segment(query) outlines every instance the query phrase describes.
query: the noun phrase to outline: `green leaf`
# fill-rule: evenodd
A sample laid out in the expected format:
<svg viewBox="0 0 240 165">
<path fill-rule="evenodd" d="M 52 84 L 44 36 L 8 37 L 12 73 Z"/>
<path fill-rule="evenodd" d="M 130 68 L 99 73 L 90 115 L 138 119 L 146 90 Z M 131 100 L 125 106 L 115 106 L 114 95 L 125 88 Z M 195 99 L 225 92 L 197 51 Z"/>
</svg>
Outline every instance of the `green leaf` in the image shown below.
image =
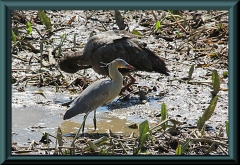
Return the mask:
<svg viewBox="0 0 240 165">
<path fill-rule="evenodd" d="M 180 32 L 176 31 L 175 33 L 179 38 L 181 36 Z"/>
<path fill-rule="evenodd" d="M 188 146 L 191 141 L 189 138 L 188 140 L 187 140 L 181 145 L 182 149 L 182 153 L 186 150 Z"/>
<path fill-rule="evenodd" d="M 149 150 L 146 150 L 145 154 L 146 152 L 146 155 L 149 155 Z"/>
<path fill-rule="evenodd" d="M 198 130 L 201 130 L 205 123 L 205 121 L 203 117 L 199 117 L 198 121 L 197 122 L 197 126 Z"/>
<path fill-rule="evenodd" d="M 40 18 L 40 22 L 41 21 L 44 26 L 45 24 L 45 29 L 51 31 L 52 31 L 52 27 L 50 19 L 43 10 L 38 10 L 38 14 Z"/>
<path fill-rule="evenodd" d="M 63 146 L 62 132 L 60 127 L 58 127 L 57 132 L 57 139 L 59 146 Z"/>
<path fill-rule="evenodd" d="M 228 71 L 224 71 L 223 73 L 223 77 L 226 78 L 228 77 Z"/>
<path fill-rule="evenodd" d="M 12 28 L 12 29 L 15 35 L 18 36 L 19 36 L 19 32 L 18 28 L 19 30 L 18 25 L 17 25 Z"/>
<path fill-rule="evenodd" d="M 118 26 L 120 30 L 124 30 L 126 25 L 125 26 L 124 21 L 121 14 L 119 10 L 115 10 L 115 19 Z"/>
<path fill-rule="evenodd" d="M 218 74 L 216 70 L 214 70 L 212 74 L 212 79 L 213 91 L 211 92 L 214 98 L 215 95 L 216 96 L 220 89 L 220 79 Z"/>
<path fill-rule="evenodd" d="M 59 86 L 55 81 L 54 83 L 56 90 L 56 92 L 59 92 Z"/>
<path fill-rule="evenodd" d="M 141 151 L 141 149 L 143 145 L 148 139 L 150 135 L 149 125 L 147 120 L 146 120 L 140 124 L 139 127 L 139 136 L 138 138 L 139 144 L 137 148 L 134 152 L 133 154 L 136 155 L 134 154 L 139 154 Z"/>
<path fill-rule="evenodd" d="M 16 37 L 16 36 L 13 31 L 13 29 L 11 32 L 12 40 L 15 44 L 17 40 Z"/>
<path fill-rule="evenodd" d="M 194 70 L 194 64 L 192 65 L 191 66 L 188 73 L 188 80 L 189 82 L 192 78 L 192 74 Z"/>
<path fill-rule="evenodd" d="M 229 126 L 228 121 L 225 121 L 226 131 L 227 137 L 229 134 Z"/>
<path fill-rule="evenodd" d="M 162 31 L 160 30 L 161 24 L 159 20 L 158 20 L 156 23 L 155 27 L 157 31 Z"/>
<path fill-rule="evenodd" d="M 147 120 L 146 120 L 140 124 L 139 127 L 139 142 L 142 143 L 143 143 L 148 139 L 150 130 L 149 129 L 149 125 Z"/>
<path fill-rule="evenodd" d="M 27 34 L 32 34 L 32 30 L 31 23 L 29 22 L 26 23 L 27 29 Z"/>
<path fill-rule="evenodd" d="M 197 122 L 197 126 L 199 130 L 201 130 L 207 120 L 209 120 L 213 113 L 217 103 L 218 97 L 219 96 L 215 96 L 212 100 L 210 104 L 204 112 L 202 116 L 202 118 L 201 116 Z"/>
<path fill-rule="evenodd" d="M 164 121 L 167 117 L 167 111 L 165 103 L 162 103 L 161 112 L 161 120 Z M 162 124 L 161 126 L 165 132 L 165 130 L 166 130 L 168 126 L 168 122 L 166 122 Z"/>
<path fill-rule="evenodd" d="M 202 116 L 203 117 L 205 121 L 209 120 L 214 111 L 215 108 L 217 103 L 218 97 L 219 96 L 215 96 L 212 100 L 210 104 L 204 112 Z"/>
<path fill-rule="evenodd" d="M 182 155 L 182 149 L 181 144 L 178 144 L 178 146 L 176 150 L 176 155 Z"/>
<path fill-rule="evenodd" d="M 136 30 L 132 30 L 132 34 L 138 35 L 141 36 L 143 35 L 138 31 Z"/>
</svg>

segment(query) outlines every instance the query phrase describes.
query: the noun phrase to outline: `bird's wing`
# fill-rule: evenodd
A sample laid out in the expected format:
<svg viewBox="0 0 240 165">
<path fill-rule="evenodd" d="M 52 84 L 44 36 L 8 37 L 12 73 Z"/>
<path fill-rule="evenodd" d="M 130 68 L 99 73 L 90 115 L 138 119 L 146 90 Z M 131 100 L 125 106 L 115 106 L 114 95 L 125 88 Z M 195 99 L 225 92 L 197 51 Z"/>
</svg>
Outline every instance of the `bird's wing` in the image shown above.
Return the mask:
<svg viewBox="0 0 240 165">
<path fill-rule="evenodd" d="M 112 81 L 108 79 L 103 79 L 105 80 L 100 80 L 95 82 L 86 88 L 74 101 L 71 105 L 72 105 L 67 111 L 65 114 L 63 119 L 65 120 L 73 117 L 79 114 L 86 113 L 92 111 L 96 109 L 100 106 L 110 101 L 112 101 L 112 97 L 111 94 L 114 87 L 112 85 Z M 115 95 L 114 99 L 116 97 Z"/>
<path fill-rule="evenodd" d="M 139 39 L 135 38 L 131 38 L 131 35 L 127 36 L 127 32 L 121 35 L 112 31 L 101 35 L 97 35 L 90 39 L 88 43 L 90 46 L 85 47 L 85 52 L 87 52 L 92 60 L 92 66 L 95 71 L 100 74 L 107 75 L 108 73 L 106 68 L 100 66 L 100 62 L 108 63 L 112 61 L 117 58 L 121 58 L 139 70 L 144 71 L 153 71 L 161 73 L 168 75 L 168 70 L 166 67 L 165 61 L 157 55 L 152 51 L 146 47 L 148 45 Z"/>
</svg>

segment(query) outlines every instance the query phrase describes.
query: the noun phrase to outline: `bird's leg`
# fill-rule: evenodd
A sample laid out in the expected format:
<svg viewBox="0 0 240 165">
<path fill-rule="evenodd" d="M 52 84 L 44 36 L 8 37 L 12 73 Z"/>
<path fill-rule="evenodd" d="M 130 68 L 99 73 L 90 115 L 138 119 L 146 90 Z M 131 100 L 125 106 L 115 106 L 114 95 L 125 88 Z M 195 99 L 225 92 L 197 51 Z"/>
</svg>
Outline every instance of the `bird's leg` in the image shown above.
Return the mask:
<svg viewBox="0 0 240 165">
<path fill-rule="evenodd" d="M 84 132 L 85 124 L 86 119 L 89 113 L 90 112 L 86 113 L 86 116 L 85 114 L 84 119 L 82 125 L 82 134 Z"/>
<path fill-rule="evenodd" d="M 79 129 L 76 135 L 75 136 L 75 137 L 72 142 L 71 147 L 73 147 L 76 140 L 77 139 L 81 129 L 82 127 L 82 134 L 84 132 L 85 122 L 87 117 L 90 112 L 86 113 L 86 115 L 84 117 L 82 124 Z"/>
<path fill-rule="evenodd" d="M 96 131 L 96 108 L 94 111 L 94 119 L 93 117 L 94 127 Z"/>
<path fill-rule="evenodd" d="M 136 79 L 132 76 L 130 74 L 126 75 L 131 79 L 130 83 L 129 83 L 121 89 L 120 94 L 121 95 L 123 95 L 124 91 L 130 87 L 131 85 L 135 83 Z"/>
</svg>

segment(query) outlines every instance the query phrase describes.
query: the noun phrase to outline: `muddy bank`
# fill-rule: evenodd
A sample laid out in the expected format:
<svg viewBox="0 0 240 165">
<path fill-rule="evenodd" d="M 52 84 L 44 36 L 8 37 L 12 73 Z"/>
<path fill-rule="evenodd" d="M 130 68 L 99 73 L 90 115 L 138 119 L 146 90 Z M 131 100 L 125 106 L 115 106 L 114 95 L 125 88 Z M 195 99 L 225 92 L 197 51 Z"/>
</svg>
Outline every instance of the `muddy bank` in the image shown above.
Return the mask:
<svg viewBox="0 0 240 165">
<path fill-rule="evenodd" d="M 228 121 L 228 77 L 224 74 L 228 69 L 228 15 L 226 11 L 186 11 L 170 14 L 166 11 L 120 11 L 124 19 L 128 31 L 136 30 L 142 34 L 141 39 L 145 41 L 150 49 L 155 51 L 158 55 L 166 60 L 167 66 L 170 71 L 170 76 L 165 76 L 160 74 L 137 71 L 132 74 L 137 80 L 137 84 L 132 86 L 133 92 L 129 92 L 129 97 L 124 100 L 115 99 L 113 103 L 107 104 L 97 109 L 97 130 L 93 132 L 92 113 L 88 116 L 86 127 L 86 133 L 100 133 L 93 138 L 90 134 L 89 139 L 100 138 L 104 135 L 109 136 L 106 132 L 110 129 L 113 133 L 117 134 L 116 139 L 123 137 L 129 137 L 133 131 L 135 134 L 130 141 L 124 140 L 124 144 L 128 145 L 136 141 L 138 134 L 138 129 L 132 129 L 127 126 L 135 123 L 140 124 L 145 120 L 149 121 L 149 126 L 153 127 L 161 122 L 161 105 L 165 102 L 168 112 L 168 117 L 181 122 L 180 127 L 186 127 L 175 135 L 160 129 L 154 135 L 155 141 L 154 145 L 146 142 L 143 154 L 147 150 L 152 154 L 175 154 L 177 141 L 183 142 L 188 138 L 210 137 L 211 140 L 217 140 L 222 141 L 224 149 L 216 148 L 211 154 L 225 155 L 228 149 L 226 144 L 225 121 Z M 48 33 L 45 26 L 41 23 L 37 11 L 24 11 L 14 13 L 12 25 L 13 29 L 18 27 L 18 42 L 12 42 L 12 132 L 12 142 L 21 147 L 28 148 L 33 139 L 39 144 L 35 146 L 38 151 L 32 154 L 43 154 L 47 152 L 41 150 L 43 144 L 39 142 L 44 131 L 56 136 L 58 127 L 60 127 L 63 134 L 76 133 L 82 121 L 83 114 L 66 121 L 62 121 L 62 116 L 68 108 L 62 104 L 80 95 L 81 91 L 94 81 L 104 78 L 91 69 L 81 70 L 74 74 L 69 74 L 61 71 L 56 63 L 62 55 L 58 52 L 78 51 L 82 50 L 90 35 L 107 30 L 118 29 L 114 15 L 114 11 L 45 11 L 52 24 L 52 33 Z M 220 90 L 218 94 L 218 100 L 213 115 L 206 123 L 214 128 L 215 132 L 206 132 L 205 136 L 195 133 L 196 122 L 209 105 L 212 98 L 212 73 L 215 69 L 220 77 Z M 205 154 L 207 150 L 201 148 L 188 151 L 184 154 Z M 33 30 L 31 34 L 26 35 L 26 24 L 28 20 L 31 24 Z M 195 66 L 190 83 L 188 81 L 189 68 L 193 65 Z M 55 62 L 50 62 L 48 51 L 51 47 Z M 139 94 L 139 89 L 146 94 L 146 101 L 142 101 Z M 119 152 L 123 154 L 132 154 L 134 145 L 130 145 L 128 152 Z M 43 38 L 45 39 L 42 57 L 40 45 Z M 65 146 L 70 146 L 72 138 L 66 138 Z M 49 147 L 54 148 L 56 139 L 49 137 L 53 140 Z M 161 21 L 161 26 L 157 29 L 156 20 Z M 80 152 L 80 154 L 99 154 L 91 152 Z M 211 147 L 212 141 L 207 147 Z M 47 154 L 53 154 L 52 150 Z M 171 144 L 166 141 L 171 141 Z"/>
</svg>

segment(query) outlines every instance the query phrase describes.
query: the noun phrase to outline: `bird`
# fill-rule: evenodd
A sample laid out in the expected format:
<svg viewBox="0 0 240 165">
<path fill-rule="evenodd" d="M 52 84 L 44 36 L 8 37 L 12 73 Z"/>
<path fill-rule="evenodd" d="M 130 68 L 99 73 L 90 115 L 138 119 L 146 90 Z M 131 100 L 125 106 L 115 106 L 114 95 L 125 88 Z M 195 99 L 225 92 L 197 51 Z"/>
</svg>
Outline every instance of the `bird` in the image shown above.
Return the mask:
<svg viewBox="0 0 240 165">
<path fill-rule="evenodd" d="M 109 78 L 101 79 L 96 81 L 90 85 L 80 93 L 80 95 L 74 100 L 72 104 L 66 112 L 63 117 L 63 120 L 69 119 L 79 114 L 86 113 L 85 117 L 84 115 L 84 120 L 82 124 L 82 132 L 84 132 L 85 121 L 87 117 L 90 112 L 94 111 L 94 119 L 93 117 L 94 127 L 96 131 L 96 109 L 106 103 L 111 102 L 118 96 L 123 84 L 122 85 L 123 78 L 122 74 L 119 72 L 118 68 L 127 68 L 131 70 L 135 70 L 136 68 L 126 62 L 125 60 L 118 58 L 107 64 L 105 64 L 108 69 L 110 80 Z"/>
<path fill-rule="evenodd" d="M 63 57 L 59 61 L 59 66 L 62 71 L 69 73 L 74 73 L 82 69 L 92 68 L 97 74 L 109 76 L 107 68 L 101 67 L 101 62 L 108 63 L 117 58 L 121 58 L 133 66 L 139 71 L 156 72 L 164 74 L 168 76 L 169 75 L 169 71 L 166 66 L 165 60 L 148 48 L 146 43 L 139 39 L 134 35 L 124 30 L 111 30 L 104 32 L 100 33 L 89 38 L 83 50 L 75 52 L 70 52 L 65 53 Z M 127 76 L 131 79 L 130 83 L 125 86 L 121 91 L 123 92 L 131 85 L 135 83 L 136 79 L 130 75 L 131 71 L 127 68 L 120 68 L 119 70 L 123 76 Z"/>
</svg>

